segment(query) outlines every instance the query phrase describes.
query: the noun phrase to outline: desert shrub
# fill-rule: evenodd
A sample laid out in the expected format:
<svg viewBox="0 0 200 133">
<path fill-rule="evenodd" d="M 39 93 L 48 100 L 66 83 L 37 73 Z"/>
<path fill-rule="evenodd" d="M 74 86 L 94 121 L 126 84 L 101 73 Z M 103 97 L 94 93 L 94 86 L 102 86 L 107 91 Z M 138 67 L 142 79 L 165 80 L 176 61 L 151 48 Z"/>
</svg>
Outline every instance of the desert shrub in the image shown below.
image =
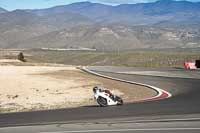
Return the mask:
<svg viewBox="0 0 200 133">
<path fill-rule="evenodd" d="M 23 61 L 21 62 L 25 62 L 26 61 L 24 56 L 22 52 L 21 51 L 18 55 L 18 60 Z"/>
</svg>

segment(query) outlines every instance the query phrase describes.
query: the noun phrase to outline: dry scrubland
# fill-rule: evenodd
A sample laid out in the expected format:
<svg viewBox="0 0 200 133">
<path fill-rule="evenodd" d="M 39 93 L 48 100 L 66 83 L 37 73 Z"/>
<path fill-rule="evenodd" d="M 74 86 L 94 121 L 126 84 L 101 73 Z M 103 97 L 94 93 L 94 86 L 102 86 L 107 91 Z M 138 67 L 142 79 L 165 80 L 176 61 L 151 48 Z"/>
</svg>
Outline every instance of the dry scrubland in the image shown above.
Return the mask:
<svg viewBox="0 0 200 133">
<path fill-rule="evenodd" d="M 114 91 L 115 94 L 122 96 L 125 102 L 132 102 L 156 95 L 156 92 L 147 88 L 143 87 L 119 82 L 94 76 L 86 73 L 72 66 L 59 65 L 53 64 L 41 64 L 35 63 L 31 65 L 28 63 L 23 63 L 16 60 L 2 60 L 1 58 L 0 62 L 1 66 L 0 67 L 0 112 L 3 113 L 9 112 L 32 111 L 50 109 L 54 109 L 74 107 L 93 105 L 95 105 L 92 92 L 92 88 L 95 86 L 103 86 L 109 88 Z M 14 65 L 17 64 L 18 66 Z"/>
<path fill-rule="evenodd" d="M 105 52 L 96 51 L 98 52 L 78 51 L 64 51 L 32 50 L 26 50 L 24 51 L 22 50 L 25 55 L 25 57 L 29 63 L 33 63 L 37 62 L 44 63 L 55 63 L 71 65 L 95 65 L 99 66 L 104 65 L 112 66 L 110 65 L 116 66 L 120 66 L 141 67 L 172 67 L 183 68 L 183 63 L 186 61 L 194 61 L 198 59 L 200 59 L 200 48 L 196 48 L 194 49 L 166 49 L 150 50 L 143 49 L 128 51 L 119 51 Z M 20 52 L 18 51 L 4 51 L 0 50 L 1 54 L 0 53 L 0 57 L 11 59 L 16 58 L 16 54 Z M 16 66 L 19 63 L 15 63 Z"/>
<path fill-rule="evenodd" d="M 79 52 L 54 51 L 25 51 L 29 56 L 26 58 L 31 62 L 38 62 L 57 63 L 73 65 L 107 65 L 120 66 L 141 67 L 173 67 L 182 68 L 185 61 L 195 61 L 196 59 L 200 59 L 200 49 L 168 49 L 164 50 L 144 50 L 126 51 L 120 52 L 116 51 L 112 52 Z"/>
</svg>

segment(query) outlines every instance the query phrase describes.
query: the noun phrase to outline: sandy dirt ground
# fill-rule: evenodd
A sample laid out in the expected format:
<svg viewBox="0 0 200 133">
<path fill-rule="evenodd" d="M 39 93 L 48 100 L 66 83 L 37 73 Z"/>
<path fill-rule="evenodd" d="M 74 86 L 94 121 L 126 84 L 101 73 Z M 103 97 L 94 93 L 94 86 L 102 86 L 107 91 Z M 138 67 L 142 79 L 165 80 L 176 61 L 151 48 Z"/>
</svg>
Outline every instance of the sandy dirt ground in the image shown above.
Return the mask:
<svg viewBox="0 0 200 133">
<path fill-rule="evenodd" d="M 109 88 L 114 91 L 115 94 L 122 96 L 125 102 L 133 102 L 139 100 L 156 95 L 156 92 L 147 88 L 143 87 L 119 82 L 94 76 L 86 73 L 72 66 L 35 66 L 16 66 L 4 65 L 0 67 L 0 113 L 11 112 L 30 111 L 52 109 L 64 108 L 93 105 L 96 104 L 93 98 L 92 88 L 95 86 L 101 86 Z"/>
</svg>

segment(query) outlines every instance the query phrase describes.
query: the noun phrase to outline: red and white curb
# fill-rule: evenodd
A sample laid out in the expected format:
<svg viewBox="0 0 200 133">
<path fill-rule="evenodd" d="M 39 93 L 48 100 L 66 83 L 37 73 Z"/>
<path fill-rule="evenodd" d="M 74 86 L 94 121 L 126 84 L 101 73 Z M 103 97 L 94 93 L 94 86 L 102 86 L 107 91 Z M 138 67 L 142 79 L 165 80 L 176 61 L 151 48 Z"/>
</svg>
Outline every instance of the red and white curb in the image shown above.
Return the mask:
<svg viewBox="0 0 200 133">
<path fill-rule="evenodd" d="M 132 84 L 138 85 L 142 86 L 147 87 L 156 91 L 157 93 L 157 95 L 153 97 L 148 98 L 137 101 L 135 102 L 139 102 L 152 101 L 164 99 L 172 97 L 172 94 L 160 88 L 146 84 L 141 83 L 137 82 L 134 82 L 126 80 L 115 78 L 108 76 L 100 74 L 96 72 L 90 70 L 86 67 L 83 67 L 81 68 L 82 70 L 94 75 L 105 78 L 114 80 L 127 83 Z"/>
</svg>

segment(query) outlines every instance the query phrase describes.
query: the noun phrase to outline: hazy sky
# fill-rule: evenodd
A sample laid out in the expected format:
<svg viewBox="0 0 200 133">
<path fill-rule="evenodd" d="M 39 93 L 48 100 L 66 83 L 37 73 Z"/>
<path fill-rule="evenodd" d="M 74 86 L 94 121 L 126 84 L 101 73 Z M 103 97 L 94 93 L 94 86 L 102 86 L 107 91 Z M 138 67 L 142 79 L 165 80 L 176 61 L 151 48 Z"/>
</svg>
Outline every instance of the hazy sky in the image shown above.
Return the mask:
<svg viewBox="0 0 200 133">
<path fill-rule="evenodd" d="M 153 2 L 157 0 L 0 0 L 0 7 L 4 8 L 8 10 L 21 9 L 36 9 L 52 7 L 58 5 L 64 5 L 76 2 L 87 1 L 100 3 L 107 4 L 115 5 L 119 4 L 136 3 Z M 200 1 L 200 0 L 187 0 L 190 1 L 196 2 Z"/>
</svg>

